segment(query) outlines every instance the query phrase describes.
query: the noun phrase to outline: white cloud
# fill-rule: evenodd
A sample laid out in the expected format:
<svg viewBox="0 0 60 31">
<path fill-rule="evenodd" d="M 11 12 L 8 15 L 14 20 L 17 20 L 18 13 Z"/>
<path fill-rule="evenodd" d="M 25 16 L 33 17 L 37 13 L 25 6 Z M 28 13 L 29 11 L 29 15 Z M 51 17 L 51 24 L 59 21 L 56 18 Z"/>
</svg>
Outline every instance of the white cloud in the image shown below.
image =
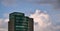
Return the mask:
<svg viewBox="0 0 60 31">
<path fill-rule="evenodd" d="M 9 19 L 7 17 L 6 19 L 0 18 L 0 28 L 4 23 L 8 23 Z"/>
<path fill-rule="evenodd" d="M 58 24 L 57 26 L 52 23 L 53 22 L 49 20 L 51 20 L 50 17 L 50 16 L 46 11 L 44 12 L 40 10 L 36 10 L 36 12 L 35 13 L 30 15 L 31 18 L 34 18 L 34 31 L 58 31 L 56 30 L 60 31 L 57 29 L 60 29 L 60 26 Z M 55 23 L 55 22 L 54 21 L 54 23 Z"/>
<path fill-rule="evenodd" d="M 41 10 L 36 10 L 36 12 L 35 13 L 30 15 L 30 17 L 34 18 L 34 22 L 37 22 L 39 24 L 35 26 L 34 27 L 35 31 L 39 31 L 44 30 L 42 29 L 50 25 L 51 24 L 49 20 L 49 15 L 45 12 L 41 12 Z"/>
<path fill-rule="evenodd" d="M 3 19 L 0 18 L 0 25 L 2 25 Z"/>
<path fill-rule="evenodd" d="M 3 15 L 4 19 L 3 20 L 5 23 L 9 21 L 9 13 L 4 13 Z"/>
<path fill-rule="evenodd" d="M 7 24 L 4 23 L 7 23 L 7 19 L 4 20 L 4 19 L 0 18 L 0 31 L 8 31 L 8 30 L 6 26 Z M 4 27 L 3 24 L 4 24 Z M 5 27 L 5 28 L 4 28 Z"/>
<path fill-rule="evenodd" d="M 0 31 L 8 31 L 8 30 L 4 28 L 0 28 Z"/>
<path fill-rule="evenodd" d="M 10 19 L 5 19 L 4 23 L 5 22 L 8 22 L 9 20 Z"/>
<path fill-rule="evenodd" d="M 8 28 L 8 24 L 7 24 L 9 20 L 8 16 L 9 18 L 9 14 L 8 13 L 4 13 L 3 16 L 5 18 L 0 18 L 0 31 L 8 31 L 7 26 Z"/>
<path fill-rule="evenodd" d="M 39 10 L 36 10 L 35 14 L 32 14 L 30 17 L 34 18 L 34 22 L 38 22 L 38 24 L 42 27 L 43 27 L 50 24 L 49 17 L 49 15 L 44 13 Z"/>
</svg>

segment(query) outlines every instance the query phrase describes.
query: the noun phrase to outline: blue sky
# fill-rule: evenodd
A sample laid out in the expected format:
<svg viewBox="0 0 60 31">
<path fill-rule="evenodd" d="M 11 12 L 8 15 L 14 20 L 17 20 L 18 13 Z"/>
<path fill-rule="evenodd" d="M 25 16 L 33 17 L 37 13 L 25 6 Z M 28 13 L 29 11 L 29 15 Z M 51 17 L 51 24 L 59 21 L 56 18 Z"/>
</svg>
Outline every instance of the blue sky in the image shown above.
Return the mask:
<svg viewBox="0 0 60 31">
<path fill-rule="evenodd" d="M 53 4 L 50 4 L 48 3 L 47 5 L 46 3 L 43 4 L 42 2 L 41 4 L 34 3 L 34 1 L 37 1 L 37 0 L 0 0 L 0 21 L 2 21 L 2 23 L 0 24 L 1 25 L 1 27 L 4 27 L 7 28 L 6 24 L 7 25 L 7 22 L 4 22 L 5 21 L 8 19 L 8 15 L 13 12 L 22 12 L 25 13 L 26 16 L 30 16 L 30 15 L 32 16 L 31 14 L 35 15 L 36 9 L 37 11 L 41 11 L 43 13 L 43 15 L 45 15 L 44 12 L 46 12 L 47 15 L 49 15 L 49 18 L 50 20 L 49 21 L 51 21 L 52 24 L 50 25 L 50 26 L 48 26 L 49 27 L 49 30 L 53 31 L 50 28 L 51 25 L 52 27 L 57 28 L 56 30 L 58 30 L 59 31 L 60 28 L 57 28 L 57 27 L 60 27 L 60 10 L 54 9 L 54 5 Z M 46 29 L 39 28 L 40 29 L 48 31 L 48 30 L 46 30 L 47 28 Z M 35 18 L 34 16 L 33 18 Z M 56 27 L 53 27 L 56 26 Z M 39 0 L 38 1 L 39 1 Z M 52 0 L 51 0 L 52 1 Z M 54 1 L 54 0 L 53 0 Z M 32 2 L 33 2 L 33 3 Z M 43 17 L 44 17 L 44 16 Z M 4 22 L 4 23 L 3 22 Z M 1 24 L 2 24 L 2 25 Z M 5 25 L 5 26 L 4 26 Z M 38 25 L 37 25 L 38 26 Z M 40 27 L 40 26 L 39 26 Z M 0 29 L 1 29 L 1 28 Z M 53 29 L 53 28 L 52 29 Z"/>
</svg>

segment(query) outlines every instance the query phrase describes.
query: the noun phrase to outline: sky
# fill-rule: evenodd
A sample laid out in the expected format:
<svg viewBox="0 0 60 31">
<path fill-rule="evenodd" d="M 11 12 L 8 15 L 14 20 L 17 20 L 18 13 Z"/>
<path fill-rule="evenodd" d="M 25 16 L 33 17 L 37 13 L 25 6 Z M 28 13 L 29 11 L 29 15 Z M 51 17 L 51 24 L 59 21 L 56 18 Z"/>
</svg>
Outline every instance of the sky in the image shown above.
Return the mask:
<svg viewBox="0 0 60 31">
<path fill-rule="evenodd" d="M 8 24 L 9 18 L 9 14 L 13 12 L 20 12 L 25 13 L 25 16 L 30 16 L 28 17 L 34 18 L 34 31 L 60 31 L 60 6 L 59 8 L 60 4 L 59 5 L 60 2 L 57 2 L 60 0 L 56 1 L 58 0 L 0 0 L 0 31 L 8 31 Z"/>
</svg>

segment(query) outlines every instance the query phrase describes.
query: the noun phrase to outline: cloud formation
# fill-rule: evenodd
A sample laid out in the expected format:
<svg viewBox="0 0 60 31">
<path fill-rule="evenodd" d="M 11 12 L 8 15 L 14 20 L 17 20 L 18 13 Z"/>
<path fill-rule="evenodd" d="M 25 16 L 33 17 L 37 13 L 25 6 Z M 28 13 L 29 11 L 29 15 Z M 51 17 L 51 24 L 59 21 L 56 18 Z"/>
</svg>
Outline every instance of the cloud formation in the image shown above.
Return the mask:
<svg viewBox="0 0 60 31">
<path fill-rule="evenodd" d="M 3 15 L 4 18 L 0 18 L 0 31 L 8 31 L 8 22 L 9 20 L 8 15 L 9 14 L 5 13 Z"/>
<path fill-rule="evenodd" d="M 40 10 L 36 10 L 35 14 L 32 14 L 30 17 L 34 18 L 34 22 L 38 22 L 41 27 L 51 24 L 49 22 L 49 15 L 44 12 L 43 14 Z"/>
<path fill-rule="evenodd" d="M 9 31 L 7 29 L 1 28 L 0 27 L 0 31 Z"/>
<path fill-rule="evenodd" d="M 58 30 L 59 31 L 60 27 L 58 24 L 57 26 L 53 24 L 50 18 L 50 15 L 46 12 L 43 11 L 43 12 L 40 10 L 36 10 L 36 12 L 35 13 L 30 15 L 31 18 L 34 18 L 34 31 L 57 31 Z"/>
<path fill-rule="evenodd" d="M 0 18 L 0 27 L 2 25 L 3 19 Z"/>
<path fill-rule="evenodd" d="M 8 22 L 9 20 L 10 19 L 5 19 L 4 23 L 5 22 Z"/>
<path fill-rule="evenodd" d="M 8 21 L 9 20 L 5 19 L 0 18 L 0 31 L 8 31 L 7 27 L 7 23 Z"/>
</svg>

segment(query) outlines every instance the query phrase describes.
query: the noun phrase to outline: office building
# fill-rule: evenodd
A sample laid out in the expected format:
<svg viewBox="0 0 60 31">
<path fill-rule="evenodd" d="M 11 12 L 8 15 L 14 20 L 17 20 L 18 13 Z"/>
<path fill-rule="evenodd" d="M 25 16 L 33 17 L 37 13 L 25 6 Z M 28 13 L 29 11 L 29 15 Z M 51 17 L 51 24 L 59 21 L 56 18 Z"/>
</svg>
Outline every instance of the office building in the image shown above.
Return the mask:
<svg viewBox="0 0 60 31">
<path fill-rule="evenodd" d="M 14 13 L 9 14 L 9 18 L 8 27 L 8 31 L 33 31 L 33 19 L 28 17 L 23 14 L 25 13 L 16 12 L 12 12 Z"/>
<path fill-rule="evenodd" d="M 33 18 L 26 17 L 26 19 L 28 22 L 28 31 L 34 31 L 33 27 L 34 28 L 33 26 L 35 24 L 33 22 Z"/>
</svg>

